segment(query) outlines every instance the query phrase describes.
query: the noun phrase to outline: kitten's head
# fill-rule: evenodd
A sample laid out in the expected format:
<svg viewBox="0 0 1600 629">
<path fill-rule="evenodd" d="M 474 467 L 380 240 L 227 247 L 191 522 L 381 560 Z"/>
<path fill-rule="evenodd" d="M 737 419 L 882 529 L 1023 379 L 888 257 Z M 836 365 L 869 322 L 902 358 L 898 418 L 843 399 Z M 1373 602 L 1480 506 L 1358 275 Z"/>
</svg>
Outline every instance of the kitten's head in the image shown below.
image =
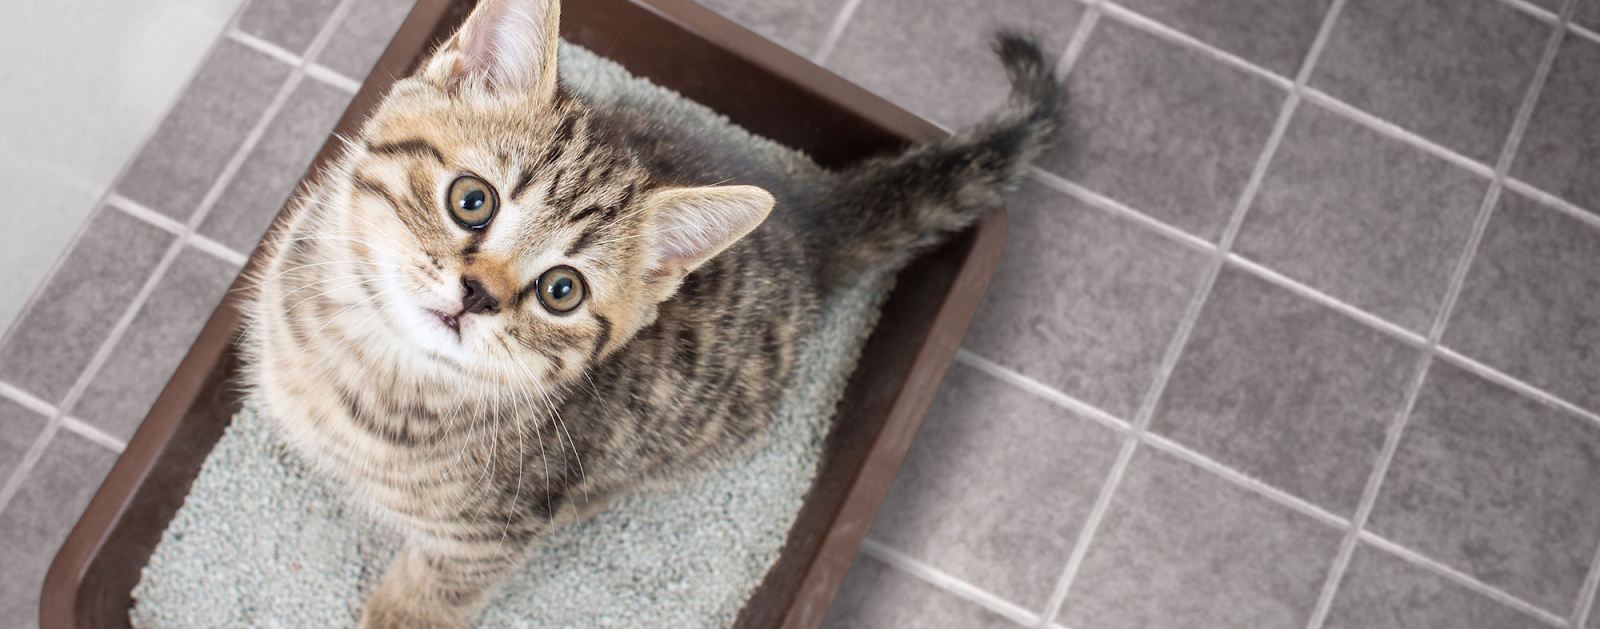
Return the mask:
<svg viewBox="0 0 1600 629">
<path fill-rule="evenodd" d="M 470 372 L 560 382 L 575 378 L 585 366 L 615 350 L 655 318 L 657 305 L 673 295 L 684 276 L 756 228 L 775 203 L 766 191 L 749 186 L 681 187 L 655 181 L 620 141 L 557 85 L 558 0 L 484 0 L 459 32 L 444 44 L 416 75 L 398 82 L 367 124 L 351 158 L 323 229 L 358 235 L 341 245 L 376 278 L 368 297 L 381 315 L 366 333 L 390 339 L 402 359 L 453 364 Z"/>
</svg>

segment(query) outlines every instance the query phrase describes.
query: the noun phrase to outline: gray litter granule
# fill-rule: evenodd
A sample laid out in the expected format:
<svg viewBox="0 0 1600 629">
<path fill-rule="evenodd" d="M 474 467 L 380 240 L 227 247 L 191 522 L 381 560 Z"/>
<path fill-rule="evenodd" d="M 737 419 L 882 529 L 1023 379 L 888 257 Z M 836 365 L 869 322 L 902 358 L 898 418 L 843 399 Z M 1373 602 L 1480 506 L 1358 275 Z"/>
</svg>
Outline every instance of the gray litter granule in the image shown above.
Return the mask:
<svg viewBox="0 0 1600 629">
<path fill-rule="evenodd" d="M 785 393 L 775 425 L 744 456 L 704 473 L 671 491 L 626 496 L 591 521 L 558 533 L 543 543 L 480 618 L 480 627 L 588 628 L 593 627 L 727 627 L 734 621 L 747 598 L 775 561 L 816 471 L 822 444 L 839 397 L 891 283 L 880 275 L 824 305 L 819 331 L 806 341 L 793 388 Z M 362 602 L 381 576 L 400 541 L 332 483 L 313 473 L 277 440 L 269 423 L 248 402 L 208 457 L 185 502 L 168 527 L 134 591 L 133 625 L 142 629 L 349 627 L 357 622 Z M 563 46 L 563 76 L 587 95 L 645 109 L 697 136 L 736 149 L 746 163 L 809 178 L 817 167 L 803 156 L 746 133 L 710 111 L 644 81 L 576 47 Z"/>
</svg>

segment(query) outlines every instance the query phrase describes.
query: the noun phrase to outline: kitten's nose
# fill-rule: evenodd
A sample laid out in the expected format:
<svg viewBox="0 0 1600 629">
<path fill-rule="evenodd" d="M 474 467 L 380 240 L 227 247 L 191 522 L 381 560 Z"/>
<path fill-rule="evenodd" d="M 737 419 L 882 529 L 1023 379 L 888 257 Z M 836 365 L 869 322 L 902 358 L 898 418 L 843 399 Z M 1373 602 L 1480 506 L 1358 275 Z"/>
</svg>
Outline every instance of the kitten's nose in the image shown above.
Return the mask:
<svg viewBox="0 0 1600 629">
<path fill-rule="evenodd" d="M 463 307 L 466 313 L 488 314 L 492 315 L 499 312 L 499 301 L 477 280 L 463 275 L 462 282 L 464 290 L 463 301 Z"/>
</svg>

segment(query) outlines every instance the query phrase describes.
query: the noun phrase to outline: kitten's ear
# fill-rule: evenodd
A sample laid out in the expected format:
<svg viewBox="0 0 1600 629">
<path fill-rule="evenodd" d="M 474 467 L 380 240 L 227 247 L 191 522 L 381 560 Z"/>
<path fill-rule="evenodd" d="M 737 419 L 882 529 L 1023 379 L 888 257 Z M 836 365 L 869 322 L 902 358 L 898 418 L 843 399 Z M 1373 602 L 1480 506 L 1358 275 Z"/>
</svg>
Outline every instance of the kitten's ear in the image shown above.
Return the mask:
<svg viewBox="0 0 1600 629">
<path fill-rule="evenodd" d="M 481 0 L 461 28 L 430 60 L 427 72 L 444 83 L 452 91 L 463 86 L 479 87 L 492 92 L 536 92 L 541 98 L 553 95 L 557 84 L 556 64 L 559 35 L 559 0 Z"/>
<path fill-rule="evenodd" d="M 776 202 L 770 193 L 758 187 L 740 185 L 690 188 L 673 188 L 656 192 L 648 202 L 653 219 L 650 241 L 656 253 L 652 275 L 680 279 L 755 229 L 768 215 Z"/>
</svg>

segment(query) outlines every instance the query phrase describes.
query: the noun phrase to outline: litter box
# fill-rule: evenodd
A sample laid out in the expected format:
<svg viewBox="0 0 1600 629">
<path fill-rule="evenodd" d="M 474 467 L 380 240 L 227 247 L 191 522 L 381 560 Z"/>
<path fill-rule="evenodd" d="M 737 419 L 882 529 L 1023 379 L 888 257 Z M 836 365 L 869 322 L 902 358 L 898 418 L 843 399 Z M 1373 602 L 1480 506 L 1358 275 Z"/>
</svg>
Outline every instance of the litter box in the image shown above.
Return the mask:
<svg viewBox="0 0 1600 629">
<path fill-rule="evenodd" d="M 825 442 L 820 466 L 777 560 L 739 613 L 736 628 L 812 628 L 820 625 L 954 355 L 1001 256 L 1005 234 L 1005 213 L 998 206 L 967 232 L 915 261 L 900 273 L 846 388 Z M 562 37 L 620 64 L 629 71 L 721 113 L 743 128 L 806 153 L 824 167 L 835 167 L 943 134 L 937 127 L 865 91 L 688 0 L 582 0 L 562 4 Z M 41 599 L 42 629 L 130 627 L 131 591 L 205 460 L 243 402 L 234 380 L 239 364 L 234 341 L 241 317 L 235 292 L 218 307 L 59 552 L 46 577 Z M 338 124 L 336 133 L 353 134 L 397 76 L 408 75 L 429 50 L 456 29 L 474 5 L 471 0 L 421 0 L 408 16 Z M 333 157 L 338 139 L 329 138 L 308 173 Z M 246 271 L 262 262 L 254 255 Z"/>
</svg>

